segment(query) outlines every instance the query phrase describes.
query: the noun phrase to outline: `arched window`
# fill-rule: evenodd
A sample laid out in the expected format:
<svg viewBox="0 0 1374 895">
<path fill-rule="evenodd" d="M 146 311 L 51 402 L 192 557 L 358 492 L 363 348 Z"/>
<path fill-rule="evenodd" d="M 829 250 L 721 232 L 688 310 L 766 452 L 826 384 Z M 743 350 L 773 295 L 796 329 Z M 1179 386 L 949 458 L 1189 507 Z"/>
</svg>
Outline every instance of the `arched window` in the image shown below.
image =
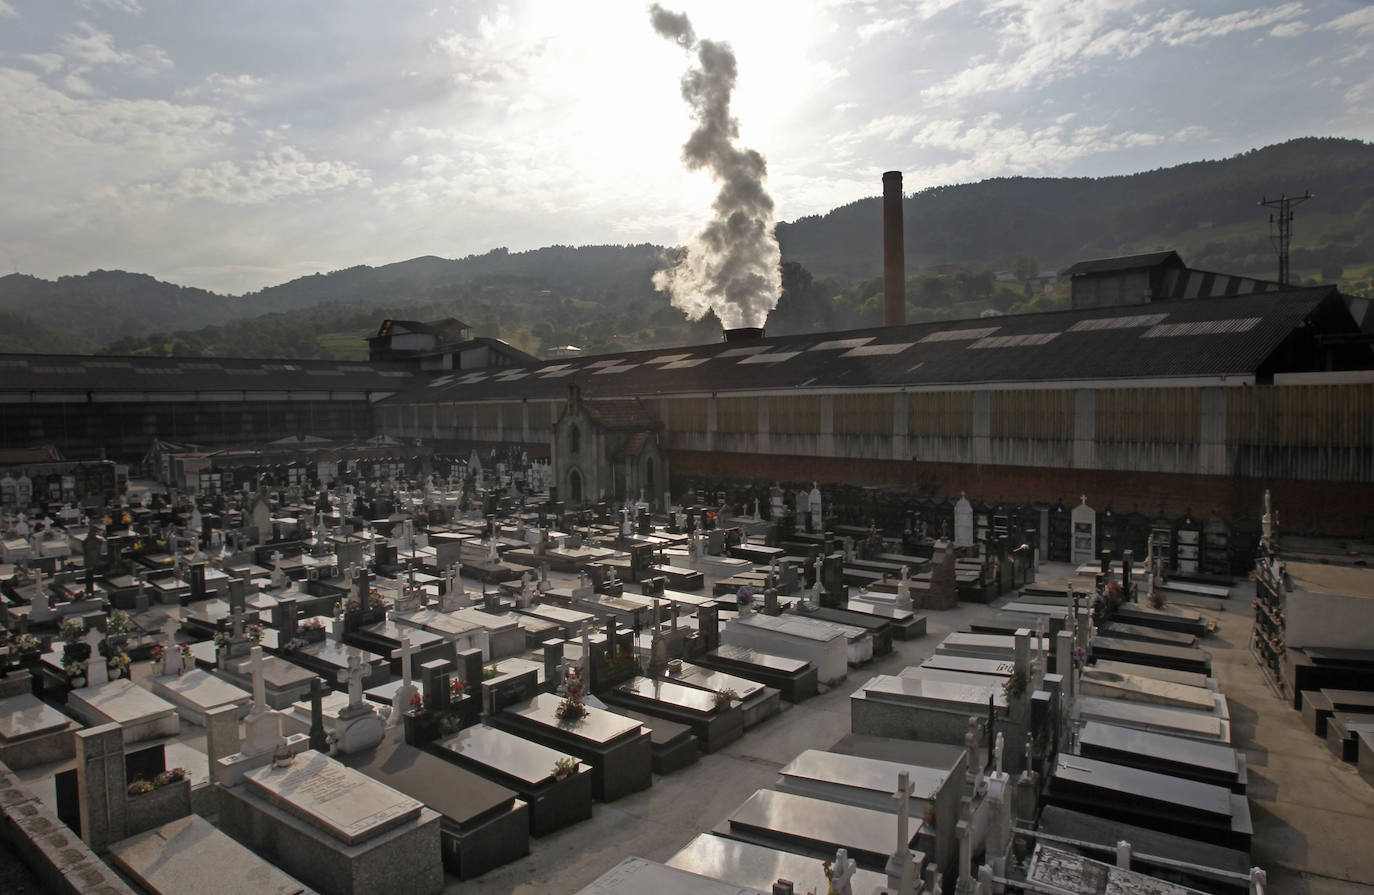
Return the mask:
<svg viewBox="0 0 1374 895">
<path fill-rule="evenodd" d="M 582 499 L 582 479 L 580 473 L 575 469 L 570 471 L 568 480 L 569 484 L 569 498 L 574 503 L 579 503 Z"/>
<path fill-rule="evenodd" d="M 574 423 L 570 429 L 569 439 L 570 453 L 575 455 L 580 453 L 580 444 L 581 440 L 579 427 Z"/>
<path fill-rule="evenodd" d="M 654 495 L 655 483 L 655 471 L 653 457 L 646 458 L 645 469 L 645 479 L 646 489 L 650 495 Z"/>
</svg>

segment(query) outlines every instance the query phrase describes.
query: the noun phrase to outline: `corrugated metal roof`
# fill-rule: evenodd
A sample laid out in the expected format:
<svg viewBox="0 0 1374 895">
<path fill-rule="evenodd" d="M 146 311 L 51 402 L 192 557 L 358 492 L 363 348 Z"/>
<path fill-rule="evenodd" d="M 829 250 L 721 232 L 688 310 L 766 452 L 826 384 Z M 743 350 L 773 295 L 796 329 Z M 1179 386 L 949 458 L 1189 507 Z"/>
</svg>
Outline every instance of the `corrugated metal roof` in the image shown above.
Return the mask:
<svg viewBox="0 0 1374 895">
<path fill-rule="evenodd" d="M 1068 277 L 1139 269 L 1159 266 L 1168 263 L 1185 266 L 1181 258 L 1175 251 L 1162 251 L 1152 253 L 1088 260 L 1078 262 L 1063 271 L 1063 275 Z"/>
<path fill-rule="evenodd" d="M 587 395 L 642 396 L 804 388 L 918 387 L 962 384 L 1251 375 L 1324 300 L 1337 301 L 1333 287 L 1316 287 L 1276 293 L 999 317 L 994 321 L 950 321 L 832 333 L 761 338 L 747 345 L 723 342 L 681 349 L 668 355 L 662 348 L 533 367 L 544 374 L 517 381 L 492 380 L 468 386 L 455 381 L 444 388 L 413 387 L 387 403 L 413 403 L 564 398 L 570 381 L 579 383 Z M 629 376 L 592 375 L 599 370 L 630 368 Z"/>
<path fill-rule="evenodd" d="M 292 390 L 399 391 L 428 378 L 407 364 L 274 359 L 113 357 L 26 354 L 22 355 L 0 355 L 0 391 L 11 392 L 79 391 L 90 392 L 146 391 L 150 390 L 182 392 Z"/>
</svg>

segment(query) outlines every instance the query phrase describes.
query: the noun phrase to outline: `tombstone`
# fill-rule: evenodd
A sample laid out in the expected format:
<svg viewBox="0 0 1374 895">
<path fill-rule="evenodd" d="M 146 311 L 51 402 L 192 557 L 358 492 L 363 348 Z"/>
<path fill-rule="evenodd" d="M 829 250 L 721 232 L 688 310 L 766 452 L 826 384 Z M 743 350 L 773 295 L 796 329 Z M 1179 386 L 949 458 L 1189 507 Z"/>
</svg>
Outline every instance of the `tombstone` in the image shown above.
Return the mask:
<svg viewBox="0 0 1374 895">
<path fill-rule="evenodd" d="M 94 688 L 109 682 L 108 668 L 105 656 L 101 655 L 99 647 L 104 638 L 99 630 L 93 628 L 86 631 L 83 641 L 88 645 L 90 651 L 87 663 L 87 687 Z"/>
<path fill-rule="evenodd" d="M 808 496 L 808 506 L 810 514 L 810 530 L 816 532 L 825 532 L 822 514 L 822 496 L 817 483 L 813 482 L 813 486 Z"/>
<path fill-rule="evenodd" d="M 193 565 L 189 568 L 188 573 L 190 588 L 190 600 L 197 601 L 206 598 L 205 571 L 205 567 L 203 563 L 198 563 Z"/>
<path fill-rule="evenodd" d="M 310 684 L 311 720 L 309 732 L 309 745 L 311 749 L 323 753 L 328 751 L 329 747 L 328 737 L 323 721 L 323 691 L 325 683 L 320 677 L 313 677 Z"/>
<path fill-rule="evenodd" d="M 253 701 L 249 713 L 244 719 L 245 736 L 239 751 L 246 756 L 263 755 L 274 751 L 281 737 L 280 715 L 270 709 L 266 703 L 262 648 L 255 645 L 250 648 L 248 666 L 252 677 Z"/>
<path fill-rule="evenodd" d="M 897 828 L 898 832 L 896 847 L 885 868 L 888 888 L 895 893 L 911 893 L 914 882 L 915 864 L 911 857 L 909 821 L 910 798 L 914 793 L 914 785 L 910 780 L 910 773 L 904 770 L 899 773 L 897 789 L 892 797 L 897 806 Z"/>
<path fill-rule="evenodd" d="M 555 682 L 561 682 L 562 678 L 561 669 L 564 662 L 565 641 L 558 639 L 545 640 L 541 645 L 543 652 L 545 687 L 555 686 Z"/>
<path fill-rule="evenodd" d="M 971 547 L 975 545 L 974 521 L 974 511 L 964 492 L 961 492 L 961 497 L 956 503 L 954 509 L 954 538 L 953 542 L 955 547 Z"/>
<path fill-rule="evenodd" d="M 1073 508 L 1071 515 L 1071 550 L 1070 561 L 1075 564 L 1090 563 L 1095 558 L 1096 549 L 1097 513 L 1092 507 L 1088 506 L 1084 495 L 1079 506 Z"/>
<path fill-rule="evenodd" d="M 163 648 L 161 674 L 165 676 L 179 676 L 186 670 L 185 661 L 175 637 L 178 625 L 175 619 L 169 617 L 164 627 L 165 642 Z"/>
<path fill-rule="evenodd" d="M 411 660 L 414 653 L 408 634 L 403 632 L 401 636 L 400 647 L 390 653 L 391 658 L 400 660 L 401 664 L 402 683 L 393 696 L 391 713 L 387 726 L 395 727 L 401 724 L 405 712 L 409 710 L 411 699 L 419 693 L 412 681 L 412 667 Z"/>
<path fill-rule="evenodd" d="M 108 845 L 127 837 L 127 788 L 122 729 L 116 722 L 75 731 L 75 752 L 77 773 L 81 838 L 95 853 L 103 852 Z"/>
<path fill-rule="evenodd" d="M 348 657 L 348 667 L 338 672 L 338 682 L 348 684 L 348 705 L 339 711 L 335 725 L 338 751 L 346 754 L 364 751 L 380 743 L 386 737 L 383 723 L 372 706 L 364 702 L 362 684 L 370 671 L 355 652 Z"/>
<path fill-rule="evenodd" d="M 852 879 L 858 869 L 857 862 L 848 858 L 847 849 L 842 848 L 837 851 L 835 860 L 832 866 L 832 874 L 830 882 L 830 888 L 834 895 L 854 895 L 852 887 Z"/>
<path fill-rule="evenodd" d="M 278 643 L 284 646 L 298 637 L 298 616 L 295 599 L 285 599 L 280 601 L 272 609 L 274 624 L 278 632 Z"/>
<path fill-rule="evenodd" d="M 778 590 L 771 586 L 764 589 L 764 614 L 771 616 L 776 616 L 780 614 L 778 595 Z"/>
<path fill-rule="evenodd" d="M 230 702 L 222 705 L 209 707 L 204 712 L 206 735 L 206 750 L 212 782 L 223 783 L 225 779 L 219 765 L 219 760 L 240 752 L 240 739 L 238 713 L 238 707 Z"/>
</svg>

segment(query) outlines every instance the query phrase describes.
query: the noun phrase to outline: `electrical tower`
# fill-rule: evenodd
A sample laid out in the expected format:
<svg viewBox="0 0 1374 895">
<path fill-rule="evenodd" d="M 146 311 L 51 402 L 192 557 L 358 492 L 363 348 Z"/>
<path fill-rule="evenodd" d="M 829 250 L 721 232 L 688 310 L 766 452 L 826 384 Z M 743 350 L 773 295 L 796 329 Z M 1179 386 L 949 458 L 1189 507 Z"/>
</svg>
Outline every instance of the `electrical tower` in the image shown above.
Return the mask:
<svg viewBox="0 0 1374 895">
<path fill-rule="evenodd" d="M 1277 214 L 1271 211 L 1270 218 L 1270 237 L 1278 256 L 1279 269 L 1278 282 L 1283 285 L 1288 285 L 1290 277 L 1289 262 L 1289 250 L 1293 216 L 1292 207 L 1315 197 L 1309 191 L 1302 196 L 1291 198 L 1282 193 L 1278 200 L 1268 200 L 1262 197 L 1259 205 L 1277 210 Z"/>
</svg>

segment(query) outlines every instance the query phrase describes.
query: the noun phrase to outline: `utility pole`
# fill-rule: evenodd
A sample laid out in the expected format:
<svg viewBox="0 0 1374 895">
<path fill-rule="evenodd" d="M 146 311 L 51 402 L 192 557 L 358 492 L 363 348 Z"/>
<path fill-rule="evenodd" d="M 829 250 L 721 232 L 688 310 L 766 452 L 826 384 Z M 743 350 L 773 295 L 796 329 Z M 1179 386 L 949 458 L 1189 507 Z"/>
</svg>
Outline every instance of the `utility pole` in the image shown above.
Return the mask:
<svg viewBox="0 0 1374 895">
<path fill-rule="evenodd" d="M 1313 194 L 1307 192 L 1302 196 L 1291 198 L 1283 194 L 1276 200 L 1268 200 L 1262 197 L 1259 205 L 1277 210 L 1277 214 L 1271 211 L 1270 218 L 1270 238 L 1278 255 L 1279 267 L 1278 281 L 1283 285 L 1288 285 L 1290 280 L 1289 253 L 1293 215 L 1292 207 L 1313 198 Z"/>
</svg>

